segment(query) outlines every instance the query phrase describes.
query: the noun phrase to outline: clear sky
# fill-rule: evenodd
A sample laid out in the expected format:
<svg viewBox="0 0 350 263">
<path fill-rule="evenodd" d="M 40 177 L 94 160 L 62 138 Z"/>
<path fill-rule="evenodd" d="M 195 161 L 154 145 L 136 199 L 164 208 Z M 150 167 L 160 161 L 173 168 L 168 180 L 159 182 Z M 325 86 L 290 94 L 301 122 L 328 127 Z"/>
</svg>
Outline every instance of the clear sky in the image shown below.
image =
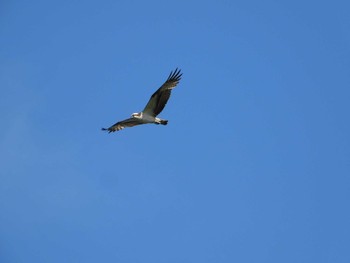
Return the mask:
<svg viewBox="0 0 350 263">
<path fill-rule="evenodd" d="M 215 263 L 250 262 L 285 263 L 315 262 L 350 263 L 350 123 L 350 25 L 348 1 L 221 1 L 131 1 L 5 1 L 0 3 L 0 230 L 0 263 L 122 262 L 139 263 Z M 160 117 L 169 120 L 168 126 L 144 125 L 109 134 L 100 130 L 143 109 L 150 96 L 176 67 L 182 68 L 183 77 Z"/>
</svg>

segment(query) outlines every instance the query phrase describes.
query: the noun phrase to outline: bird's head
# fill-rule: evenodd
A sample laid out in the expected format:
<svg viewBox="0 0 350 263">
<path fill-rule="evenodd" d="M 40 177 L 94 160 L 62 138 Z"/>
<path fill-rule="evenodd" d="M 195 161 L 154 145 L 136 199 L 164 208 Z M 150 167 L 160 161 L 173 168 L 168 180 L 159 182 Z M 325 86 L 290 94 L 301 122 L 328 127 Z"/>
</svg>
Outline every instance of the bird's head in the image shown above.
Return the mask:
<svg viewBox="0 0 350 263">
<path fill-rule="evenodd" d="M 142 118 L 142 113 L 132 113 L 131 117 L 134 118 L 140 118 L 138 119 Z"/>
</svg>

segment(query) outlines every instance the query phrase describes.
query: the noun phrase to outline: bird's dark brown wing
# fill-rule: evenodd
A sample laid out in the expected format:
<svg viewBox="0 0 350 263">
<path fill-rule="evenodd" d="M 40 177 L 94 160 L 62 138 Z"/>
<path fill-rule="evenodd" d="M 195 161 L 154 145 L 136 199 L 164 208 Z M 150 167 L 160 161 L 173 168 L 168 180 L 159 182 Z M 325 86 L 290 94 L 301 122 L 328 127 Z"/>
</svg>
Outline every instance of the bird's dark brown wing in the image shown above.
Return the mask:
<svg viewBox="0 0 350 263">
<path fill-rule="evenodd" d="M 170 97 L 171 93 L 171 90 L 178 84 L 181 79 L 182 74 L 180 69 L 176 68 L 176 70 L 171 72 L 168 78 L 165 82 L 151 97 L 143 111 L 143 112 L 155 117 L 156 116 L 163 110 Z"/>
<path fill-rule="evenodd" d="M 103 131 L 108 131 L 109 133 L 121 130 L 127 127 L 132 127 L 137 125 L 144 124 L 143 122 L 136 118 L 131 118 L 118 122 L 110 127 L 108 128 L 102 128 Z"/>
</svg>

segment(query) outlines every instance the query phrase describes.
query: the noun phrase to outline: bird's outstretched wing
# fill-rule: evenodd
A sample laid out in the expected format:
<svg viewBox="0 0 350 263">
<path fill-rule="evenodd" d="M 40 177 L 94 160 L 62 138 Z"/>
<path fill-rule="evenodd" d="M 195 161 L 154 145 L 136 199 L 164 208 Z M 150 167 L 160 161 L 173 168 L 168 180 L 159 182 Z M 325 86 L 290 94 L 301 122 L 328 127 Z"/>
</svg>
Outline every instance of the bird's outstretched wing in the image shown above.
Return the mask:
<svg viewBox="0 0 350 263">
<path fill-rule="evenodd" d="M 136 118 L 130 118 L 122 121 L 118 122 L 110 127 L 108 128 L 102 128 L 103 131 L 108 131 L 109 133 L 121 130 L 127 127 L 132 127 L 137 125 L 144 124 L 142 121 Z"/>
<path fill-rule="evenodd" d="M 163 110 L 166 104 L 169 99 L 171 94 L 171 90 L 178 84 L 181 79 L 182 74 L 180 69 L 176 68 L 174 72 L 172 71 L 169 76 L 167 80 L 165 82 L 151 97 L 143 111 L 145 113 L 155 117 L 156 116 Z"/>
</svg>

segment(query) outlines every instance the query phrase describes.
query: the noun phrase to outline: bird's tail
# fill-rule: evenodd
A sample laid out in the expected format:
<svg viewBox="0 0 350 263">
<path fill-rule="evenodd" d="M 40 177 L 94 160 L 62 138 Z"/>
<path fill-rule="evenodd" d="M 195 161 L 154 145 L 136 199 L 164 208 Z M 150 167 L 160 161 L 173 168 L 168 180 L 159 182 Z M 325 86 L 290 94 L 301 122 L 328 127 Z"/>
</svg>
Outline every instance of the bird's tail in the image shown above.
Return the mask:
<svg viewBox="0 0 350 263">
<path fill-rule="evenodd" d="M 169 124 L 168 123 L 168 120 L 160 120 L 160 124 L 165 125 Z"/>
</svg>

